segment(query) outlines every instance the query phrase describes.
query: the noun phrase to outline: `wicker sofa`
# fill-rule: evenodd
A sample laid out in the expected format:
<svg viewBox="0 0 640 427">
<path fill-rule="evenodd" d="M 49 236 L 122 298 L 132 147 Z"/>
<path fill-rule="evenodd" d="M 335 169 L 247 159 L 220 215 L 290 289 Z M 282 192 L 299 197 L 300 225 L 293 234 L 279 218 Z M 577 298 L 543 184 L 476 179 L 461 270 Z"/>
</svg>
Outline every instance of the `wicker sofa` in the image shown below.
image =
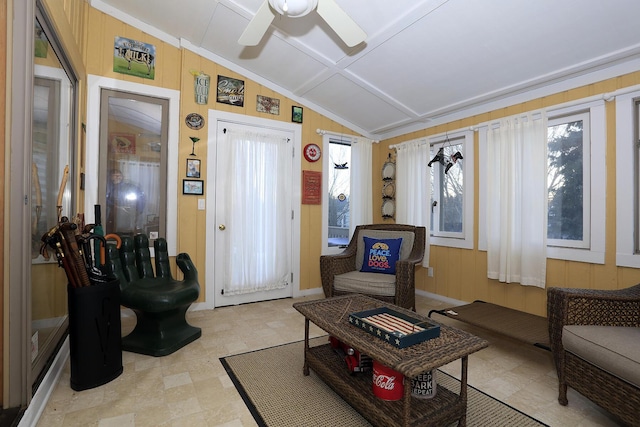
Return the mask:
<svg viewBox="0 0 640 427">
<path fill-rule="evenodd" d="M 571 387 L 617 417 L 625 425 L 640 426 L 640 350 L 640 284 L 629 288 L 617 290 L 604 290 L 553 288 L 547 290 L 547 306 L 549 326 L 550 342 L 559 381 L 559 395 L 558 400 L 561 405 L 568 405 L 567 386 Z"/>
<path fill-rule="evenodd" d="M 320 256 L 320 264 L 322 285 L 325 297 L 329 297 L 351 293 L 361 293 L 415 311 L 415 268 L 422 260 L 424 256 L 426 233 L 426 228 L 411 225 L 395 224 L 371 224 L 357 226 L 347 248 L 341 254 Z M 395 275 L 359 271 L 364 257 L 363 240 L 365 236 L 376 238 L 403 238 L 402 246 L 400 252 L 400 258 L 396 263 L 396 271 Z"/>
</svg>

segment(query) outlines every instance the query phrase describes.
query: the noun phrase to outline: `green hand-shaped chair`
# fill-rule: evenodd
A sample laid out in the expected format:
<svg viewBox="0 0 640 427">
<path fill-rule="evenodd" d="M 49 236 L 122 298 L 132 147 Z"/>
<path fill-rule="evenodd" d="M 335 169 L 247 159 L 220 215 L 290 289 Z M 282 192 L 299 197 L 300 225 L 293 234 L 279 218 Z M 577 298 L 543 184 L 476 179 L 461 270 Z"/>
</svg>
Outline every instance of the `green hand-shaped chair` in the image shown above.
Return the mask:
<svg viewBox="0 0 640 427">
<path fill-rule="evenodd" d="M 133 331 L 122 339 L 122 350 L 154 356 L 163 356 L 173 353 L 201 336 L 201 329 L 189 325 L 185 316 L 190 305 L 198 299 L 200 289 L 197 271 L 187 253 L 177 254 L 176 263 L 185 276 L 183 281 L 175 280 L 171 274 L 166 239 L 160 238 L 154 241 L 156 274 L 154 276 L 147 235 L 139 234 L 134 237 L 121 235 L 122 244 L 119 250 L 110 241 L 107 245 L 107 265 L 113 274 L 120 280 L 121 304 L 133 310 L 137 318 L 137 323 Z"/>
</svg>

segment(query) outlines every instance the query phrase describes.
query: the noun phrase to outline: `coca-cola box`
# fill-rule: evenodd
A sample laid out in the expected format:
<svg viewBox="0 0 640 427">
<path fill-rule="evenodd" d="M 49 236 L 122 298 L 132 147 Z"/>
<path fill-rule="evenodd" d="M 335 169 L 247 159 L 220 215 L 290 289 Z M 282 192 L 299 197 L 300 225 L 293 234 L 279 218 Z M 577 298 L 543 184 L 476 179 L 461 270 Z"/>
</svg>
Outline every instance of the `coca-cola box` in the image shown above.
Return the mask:
<svg viewBox="0 0 640 427">
<path fill-rule="evenodd" d="M 367 332 L 376 337 L 389 343 L 398 348 L 403 348 L 423 342 L 440 336 L 440 326 L 396 311 L 386 307 L 383 307 L 349 314 L 349 322 L 353 325 Z"/>
</svg>

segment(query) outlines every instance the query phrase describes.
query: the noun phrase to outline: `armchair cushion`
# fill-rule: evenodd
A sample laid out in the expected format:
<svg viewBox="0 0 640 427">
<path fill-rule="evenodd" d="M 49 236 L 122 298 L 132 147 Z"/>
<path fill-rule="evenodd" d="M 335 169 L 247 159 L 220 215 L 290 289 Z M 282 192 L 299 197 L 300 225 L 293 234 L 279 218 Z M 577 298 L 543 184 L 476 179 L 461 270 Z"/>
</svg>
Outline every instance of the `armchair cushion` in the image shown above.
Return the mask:
<svg viewBox="0 0 640 427">
<path fill-rule="evenodd" d="M 351 271 L 346 273 L 334 276 L 334 289 L 339 292 L 360 293 L 371 295 L 388 296 L 393 297 L 395 294 L 395 275 L 354 271 Z"/>
<path fill-rule="evenodd" d="M 620 378 L 640 387 L 640 328 L 634 327 L 601 326 L 587 325 L 566 325 L 563 331 L 562 342 L 565 350 L 578 356 L 590 363 Z"/>
<path fill-rule="evenodd" d="M 364 236 L 364 256 L 362 268 L 359 270 L 362 272 L 379 273 L 395 275 L 396 271 L 396 263 L 399 259 L 400 249 L 403 238 L 391 239 L 377 239 Z"/>
</svg>

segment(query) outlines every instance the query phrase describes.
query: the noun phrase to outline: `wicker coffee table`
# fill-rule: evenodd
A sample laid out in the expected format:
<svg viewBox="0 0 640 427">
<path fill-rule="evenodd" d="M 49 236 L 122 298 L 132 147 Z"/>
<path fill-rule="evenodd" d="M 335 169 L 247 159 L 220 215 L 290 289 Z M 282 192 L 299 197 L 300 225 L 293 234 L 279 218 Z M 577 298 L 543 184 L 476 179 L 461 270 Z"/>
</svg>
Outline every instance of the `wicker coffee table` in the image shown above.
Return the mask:
<svg viewBox="0 0 640 427">
<path fill-rule="evenodd" d="M 309 367 L 338 394 L 372 424 L 378 426 L 445 426 L 458 421 L 459 426 L 466 426 L 468 355 L 488 346 L 488 342 L 464 331 L 440 323 L 440 336 L 412 346 L 400 349 L 373 336 L 348 322 L 348 314 L 387 306 L 394 310 L 431 323 L 438 323 L 416 313 L 363 295 L 346 295 L 337 297 L 297 303 L 292 306 L 305 316 L 305 351 L 304 374 L 309 375 Z M 367 373 L 351 374 L 342 358 L 327 344 L 313 347 L 309 347 L 309 325 L 310 321 L 337 339 L 386 366 L 403 374 L 406 379 L 403 399 L 396 401 L 385 401 L 374 396 L 372 389 L 372 376 Z M 419 399 L 411 396 L 410 379 L 451 362 L 461 358 L 461 375 L 460 390 L 449 390 L 439 385 L 435 396 L 430 399 Z"/>
</svg>

